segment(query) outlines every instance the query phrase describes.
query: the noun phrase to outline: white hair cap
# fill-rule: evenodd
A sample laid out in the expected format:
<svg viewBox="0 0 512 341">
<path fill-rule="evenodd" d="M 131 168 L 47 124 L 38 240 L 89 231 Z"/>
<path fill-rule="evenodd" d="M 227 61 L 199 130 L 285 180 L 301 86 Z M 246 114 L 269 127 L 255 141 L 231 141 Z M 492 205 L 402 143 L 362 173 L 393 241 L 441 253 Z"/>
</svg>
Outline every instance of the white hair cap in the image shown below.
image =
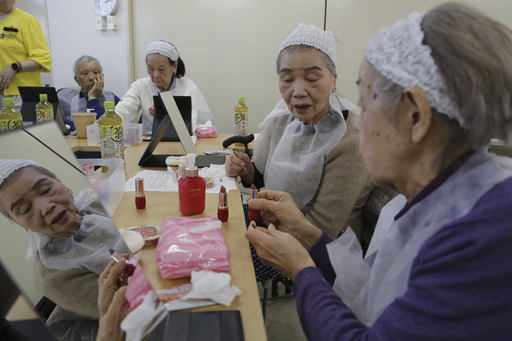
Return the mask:
<svg viewBox="0 0 512 341">
<path fill-rule="evenodd" d="M 27 159 L 0 159 L 0 186 L 2 185 L 6 178 L 10 176 L 14 172 L 22 168 L 29 166 L 34 166 L 43 167 L 42 165 L 34 161 Z"/>
<path fill-rule="evenodd" d="M 161 41 L 155 41 L 153 42 L 147 47 L 146 52 L 146 56 L 149 54 L 154 53 L 158 53 L 163 55 L 169 58 L 174 62 L 178 60 L 179 55 L 177 49 L 170 43 L 165 41 L 159 40 Z"/>
<path fill-rule="evenodd" d="M 279 49 L 279 53 L 285 48 L 294 45 L 304 45 L 314 47 L 322 51 L 331 59 L 337 69 L 336 46 L 336 40 L 330 31 L 325 31 L 311 24 L 307 25 L 301 22 L 297 27 L 285 40 Z"/>
<path fill-rule="evenodd" d="M 364 51 L 366 59 L 384 76 L 393 82 L 403 87 L 416 87 L 424 92 L 432 107 L 451 118 L 457 120 L 462 127 L 466 127 L 466 122 L 460 113 L 457 105 L 449 96 L 445 82 L 432 56 L 432 49 L 427 45 L 423 44 L 424 34 L 421 28 L 421 22 L 425 13 L 415 12 L 410 14 L 409 18 L 400 20 L 392 26 L 382 28 L 376 37 L 370 40 Z"/>
</svg>

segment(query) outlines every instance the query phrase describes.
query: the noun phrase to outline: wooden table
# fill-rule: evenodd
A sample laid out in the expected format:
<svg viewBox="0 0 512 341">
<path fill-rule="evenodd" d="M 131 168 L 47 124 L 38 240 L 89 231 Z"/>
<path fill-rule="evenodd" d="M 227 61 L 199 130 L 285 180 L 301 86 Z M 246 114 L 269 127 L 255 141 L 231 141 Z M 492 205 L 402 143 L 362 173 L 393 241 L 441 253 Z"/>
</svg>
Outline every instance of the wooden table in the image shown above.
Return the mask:
<svg viewBox="0 0 512 341">
<path fill-rule="evenodd" d="M 189 311 L 240 310 L 244 329 L 245 339 L 259 341 L 267 339 L 262 313 L 258 290 L 248 242 L 245 237 L 245 224 L 240 193 L 237 189 L 228 193 L 229 213 L 229 219 L 223 226 L 226 240 L 230 253 L 232 284 L 240 288 L 243 294 L 235 299 L 229 308 L 218 304 L 189 310 Z M 137 210 L 135 206 L 135 192 L 126 192 L 115 213 L 112 217 L 118 228 L 122 228 L 144 224 L 154 224 L 162 227 L 164 219 L 169 217 L 182 216 L 179 210 L 178 193 L 162 192 L 146 192 L 146 209 Z M 142 249 L 142 257 L 139 263 L 155 290 L 172 287 L 180 284 L 184 280 L 177 280 L 161 279 L 155 260 L 155 247 L 147 247 Z M 140 145 L 125 148 L 126 174 L 126 179 L 133 177 L 137 172 L 145 169 L 138 166 L 138 162 L 148 143 L 144 142 Z M 222 150 L 222 142 L 230 135 L 224 134 L 216 138 L 198 139 L 196 146 L 199 153 L 209 150 Z M 192 216 L 193 217 L 217 216 L 218 194 L 207 194 L 204 214 Z M 154 154 L 180 154 L 184 151 L 179 143 L 167 142 L 160 142 Z M 79 139 L 70 135 L 67 139 L 73 151 L 98 151 L 100 147 L 88 147 L 86 139 Z"/>
</svg>

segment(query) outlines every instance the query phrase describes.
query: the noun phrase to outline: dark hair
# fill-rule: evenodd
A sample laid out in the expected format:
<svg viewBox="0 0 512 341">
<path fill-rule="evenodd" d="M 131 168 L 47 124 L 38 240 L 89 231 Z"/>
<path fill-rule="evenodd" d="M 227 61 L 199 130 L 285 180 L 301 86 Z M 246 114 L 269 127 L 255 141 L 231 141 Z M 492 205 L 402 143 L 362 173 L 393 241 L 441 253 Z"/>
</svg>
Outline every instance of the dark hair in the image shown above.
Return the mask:
<svg viewBox="0 0 512 341">
<path fill-rule="evenodd" d="M 171 66 L 174 67 L 174 66 L 176 62 L 178 63 L 175 75 L 173 75 L 173 77 L 176 76 L 176 78 L 180 78 L 184 76 L 186 71 L 184 62 L 183 61 L 179 55 L 178 56 L 178 60 L 176 61 L 172 61 L 168 56 L 167 58 Z M 167 41 L 163 40 L 158 40 L 161 42 L 163 42 L 171 45 L 177 51 L 176 47 L 171 43 Z M 146 56 L 146 63 L 147 61 L 147 54 Z"/>
<path fill-rule="evenodd" d="M 184 76 L 185 74 L 185 67 L 184 63 L 181 58 L 179 56 L 177 61 L 172 61 L 169 57 L 168 59 L 170 63 L 171 66 L 174 66 L 176 62 L 178 63 L 176 72 L 175 74 L 176 78 L 180 78 Z"/>
</svg>

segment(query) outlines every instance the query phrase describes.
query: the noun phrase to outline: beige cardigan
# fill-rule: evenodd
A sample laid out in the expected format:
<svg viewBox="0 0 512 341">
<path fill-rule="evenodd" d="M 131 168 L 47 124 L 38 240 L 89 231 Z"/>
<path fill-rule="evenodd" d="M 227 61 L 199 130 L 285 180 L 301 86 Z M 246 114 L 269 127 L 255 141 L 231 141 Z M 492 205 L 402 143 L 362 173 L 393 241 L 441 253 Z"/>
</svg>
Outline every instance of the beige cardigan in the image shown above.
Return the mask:
<svg viewBox="0 0 512 341">
<path fill-rule="evenodd" d="M 338 145 L 330 151 L 326 159 L 321 180 L 317 191 L 312 199 L 302 210 L 308 220 L 317 227 L 325 231 L 335 239 L 340 232 L 350 226 L 361 241 L 362 222 L 362 210 L 374 186 L 364 165 L 359 149 L 359 135 L 355 128 L 355 123 L 357 116 L 350 112 L 346 121 L 347 131 Z"/>
<path fill-rule="evenodd" d="M 98 275 L 86 269 L 80 269 L 58 270 L 46 268 L 42 263 L 38 253 L 35 258 L 34 270 L 35 282 L 41 292 L 59 306 L 68 311 L 73 312 L 90 319 L 99 319 L 98 296 Z"/>
</svg>

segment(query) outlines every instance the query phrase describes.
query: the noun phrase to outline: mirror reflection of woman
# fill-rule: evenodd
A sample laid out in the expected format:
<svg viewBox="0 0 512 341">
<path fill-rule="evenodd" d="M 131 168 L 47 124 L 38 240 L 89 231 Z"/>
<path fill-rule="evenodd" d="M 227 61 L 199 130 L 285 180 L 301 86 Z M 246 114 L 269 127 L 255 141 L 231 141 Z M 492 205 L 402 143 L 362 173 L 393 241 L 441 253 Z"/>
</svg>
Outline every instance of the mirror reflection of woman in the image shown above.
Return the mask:
<svg viewBox="0 0 512 341">
<path fill-rule="evenodd" d="M 97 321 L 99 317 L 98 302 L 98 278 L 110 260 L 110 248 L 126 253 L 130 252 L 119 234 L 115 225 L 103 208 L 94 191 L 90 188 L 82 190 L 74 199 L 72 192 L 50 171 L 32 160 L 18 159 L 0 159 L 0 210 L 5 216 L 25 229 L 29 234 L 28 258 L 34 261 L 34 274 L 36 283 L 42 294 L 57 304 L 58 310 L 65 319 L 89 321 L 91 328 L 86 328 L 94 340 L 97 329 Z M 53 326 L 59 329 L 59 322 Z"/>
</svg>

